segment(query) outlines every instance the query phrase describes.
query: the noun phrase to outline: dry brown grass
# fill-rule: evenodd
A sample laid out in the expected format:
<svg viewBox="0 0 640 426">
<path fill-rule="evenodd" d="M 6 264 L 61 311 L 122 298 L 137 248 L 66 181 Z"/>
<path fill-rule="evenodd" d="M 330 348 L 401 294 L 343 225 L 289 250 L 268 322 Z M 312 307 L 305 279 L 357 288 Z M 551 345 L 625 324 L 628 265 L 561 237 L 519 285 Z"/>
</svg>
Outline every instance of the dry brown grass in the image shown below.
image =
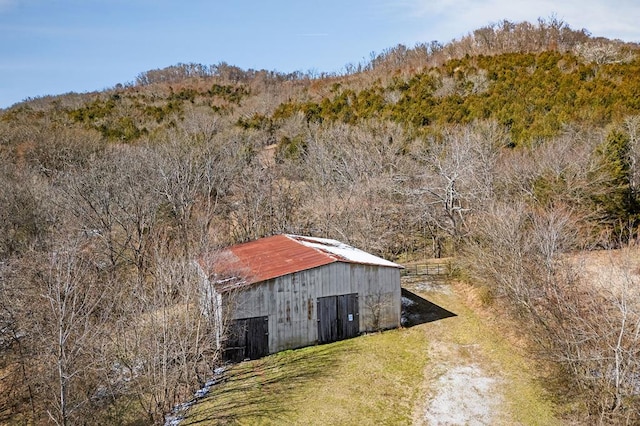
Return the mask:
<svg viewBox="0 0 640 426">
<path fill-rule="evenodd" d="M 615 250 L 586 251 L 574 254 L 570 259 L 577 270 L 580 273 L 586 278 L 585 282 L 593 285 L 603 291 L 612 292 L 616 293 L 623 289 L 626 289 L 636 296 L 640 295 L 640 288 L 637 283 L 640 283 L 640 248 L 634 246 L 626 248 Z"/>
</svg>

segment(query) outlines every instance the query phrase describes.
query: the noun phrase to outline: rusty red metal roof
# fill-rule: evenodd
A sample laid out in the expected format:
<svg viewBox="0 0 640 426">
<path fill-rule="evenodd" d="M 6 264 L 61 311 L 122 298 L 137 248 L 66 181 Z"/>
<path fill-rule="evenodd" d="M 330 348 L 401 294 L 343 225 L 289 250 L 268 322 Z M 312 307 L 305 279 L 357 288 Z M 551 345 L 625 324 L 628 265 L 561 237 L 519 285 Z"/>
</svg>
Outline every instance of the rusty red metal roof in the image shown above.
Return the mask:
<svg viewBox="0 0 640 426">
<path fill-rule="evenodd" d="M 402 268 L 402 266 L 378 257 L 335 240 L 284 234 L 264 238 L 253 241 L 232 246 L 227 249 L 215 261 L 218 265 L 213 265 L 213 269 L 221 277 L 237 275 L 241 275 L 246 279 L 245 283 L 249 284 L 267 280 L 336 262 L 356 263 Z"/>
</svg>

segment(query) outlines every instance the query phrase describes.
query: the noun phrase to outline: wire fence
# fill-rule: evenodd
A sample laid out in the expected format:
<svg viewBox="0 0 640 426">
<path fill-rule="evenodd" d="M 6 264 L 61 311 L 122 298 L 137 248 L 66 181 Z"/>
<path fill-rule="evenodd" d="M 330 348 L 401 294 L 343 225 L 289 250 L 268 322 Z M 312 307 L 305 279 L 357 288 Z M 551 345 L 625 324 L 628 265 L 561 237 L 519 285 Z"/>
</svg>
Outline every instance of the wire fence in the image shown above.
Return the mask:
<svg viewBox="0 0 640 426">
<path fill-rule="evenodd" d="M 423 275 L 440 276 L 449 275 L 450 271 L 450 267 L 448 263 L 442 263 L 430 263 L 409 265 L 404 267 L 406 268 L 402 270 L 402 276 L 414 276 Z"/>
</svg>

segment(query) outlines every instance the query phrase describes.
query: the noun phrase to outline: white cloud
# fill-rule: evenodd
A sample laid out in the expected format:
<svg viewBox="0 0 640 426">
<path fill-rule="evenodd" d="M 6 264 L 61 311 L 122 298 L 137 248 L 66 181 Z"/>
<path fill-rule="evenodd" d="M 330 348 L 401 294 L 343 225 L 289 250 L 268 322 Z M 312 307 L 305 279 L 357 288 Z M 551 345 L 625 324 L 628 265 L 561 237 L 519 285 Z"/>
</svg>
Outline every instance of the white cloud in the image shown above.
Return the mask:
<svg viewBox="0 0 640 426">
<path fill-rule="evenodd" d="M 423 41 L 435 39 L 445 42 L 458 38 L 480 27 L 506 19 L 513 22 L 528 21 L 534 23 L 540 18 L 547 19 L 553 15 L 566 23 L 573 29 L 587 29 L 595 36 L 602 36 L 610 38 L 620 38 L 626 41 L 640 41 L 640 28 L 635 24 L 640 13 L 640 3 L 636 0 L 616 0 L 606 2 L 602 0 L 539 0 L 535 2 L 527 0 L 403 0 L 387 4 L 398 14 L 403 14 L 405 19 L 423 20 L 425 24 L 423 35 Z"/>
</svg>

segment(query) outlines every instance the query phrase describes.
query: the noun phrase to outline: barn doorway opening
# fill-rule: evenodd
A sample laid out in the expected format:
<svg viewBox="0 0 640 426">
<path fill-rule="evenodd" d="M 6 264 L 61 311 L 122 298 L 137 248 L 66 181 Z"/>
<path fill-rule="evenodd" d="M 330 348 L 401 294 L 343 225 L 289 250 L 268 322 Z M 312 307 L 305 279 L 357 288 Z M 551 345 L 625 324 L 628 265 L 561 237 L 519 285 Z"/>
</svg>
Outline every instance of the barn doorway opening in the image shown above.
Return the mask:
<svg viewBox="0 0 640 426">
<path fill-rule="evenodd" d="M 317 298 L 318 338 L 318 343 L 326 343 L 345 339 L 357 336 L 359 333 L 359 322 L 358 293 Z"/>
<path fill-rule="evenodd" d="M 268 316 L 257 317 L 235 320 L 229 325 L 228 334 L 224 351 L 224 361 L 239 362 L 248 359 L 257 359 L 269 354 L 268 329 Z"/>
</svg>

